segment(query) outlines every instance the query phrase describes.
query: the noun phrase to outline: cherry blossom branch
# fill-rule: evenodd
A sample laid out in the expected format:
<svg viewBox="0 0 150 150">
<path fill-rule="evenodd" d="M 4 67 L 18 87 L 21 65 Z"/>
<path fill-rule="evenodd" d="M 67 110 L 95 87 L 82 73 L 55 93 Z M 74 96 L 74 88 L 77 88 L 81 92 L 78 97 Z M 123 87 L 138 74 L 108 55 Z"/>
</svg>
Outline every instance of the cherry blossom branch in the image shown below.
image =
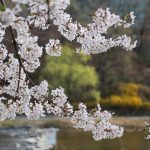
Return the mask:
<svg viewBox="0 0 150 150">
<path fill-rule="evenodd" d="M 51 56 L 61 56 L 61 48 L 59 40 L 49 39 L 49 42 L 43 47 L 39 46 L 37 36 L 33 36 L 29 28 L 30 25 L 43 30 L 48 29 L 51 24 L 50 19 L 54 25 L 57 26 L 60 34 L 70 41 L 76 40 L 81 46 L 81 50 L 76 50 L 82 52 L 85 54 L 93 54 L 105 52 L 109 49 L 116 46 L 121 46 L 127 50 L 131 50 L 136 46 L 136 42 L 132 43 L 131 38 L 126 35 L 119 36 L 115 39 L 110 38 L 106 38 L 107 32 L 110 27 L 116 27 L 122 25 L 126 28 L 129 28 L 134 22 L 134 16 L 132 12 L 130 13 L 131 19 L 131 23 L 121 19 L 119 15 L 112 14 L 109 9 L 104 10 L 99 8 L 92 17 L 92 22 L 84 26 L 80 23 L 76 21 L 73 23 L 71 15 L 65 12 L 71 0 L 22 0 L 24 1 L 16 0 L 12 0 L 18 7 L 22 3 L 26 5 L 31 14 L 26 17 L 20 16 L 18 12 L 22 9 L 21 8 L 17 10 L 15 8 L 8 8 L 3 12 L 0 13 L 0 17 L 1 21 L 0 26 L 0 43 L 3 39 L 5 34 L 5 29 L 9 27 L 11 32 L 13 42 L 16 54 L 16 57 L 8 51 L 6 47 L 2 44 L 0 44 L 0 51 L 3 55 L 0 59 L 0 81 L 2 80 L 7 81 L 7 84 L 3 86 L 3 90 L 0 90 L 0 95 L 4 94 L 9 96 L 0 96 L 0 120 L 11 119 L 15 119 L 17 114 L 25 114 L 28 119 L 38 119 L 45 116 L 47 114 L 52 114 L 56 116 L 63 117 L 70 119 L 74 127 L 83 129 L 85 131 L 91 131 L 94 139 L 97 140 L 121 137 L 124 130 L 123 128 L 109 123 L 109 122 L 113 114 L 107 111 L 101 111 L 101 106 L 97 104 L 97 108 L 88 112 L 85 104 L 80 103 L 77 110 L 74 110 L 72 105 L 69 103 L 68 98 L 65 94 L 64 89 L 61 87 L 51 91 L 51 100 L 48 95 L 49 94 L 48 87 L 48 82 L 44 80 L 37 86 L 29 77 L 28 73 L 34 73 L 37 68 L 40 67 L 40 59 L 43 54 L 43 49 L 45 48 L 47 54 Z M 3 61 L 9 56 L 8 62 Z M 6 106 L 3 101 L 9 102 Z M 15 96 L 16 101 L 12 101 Z M 14 32 L 16 30 L 16 38 Z M 19 73 L 19 79 L 17 78 Z M 17 91 L 13 89 L 17 89 Z"/>
</svg>

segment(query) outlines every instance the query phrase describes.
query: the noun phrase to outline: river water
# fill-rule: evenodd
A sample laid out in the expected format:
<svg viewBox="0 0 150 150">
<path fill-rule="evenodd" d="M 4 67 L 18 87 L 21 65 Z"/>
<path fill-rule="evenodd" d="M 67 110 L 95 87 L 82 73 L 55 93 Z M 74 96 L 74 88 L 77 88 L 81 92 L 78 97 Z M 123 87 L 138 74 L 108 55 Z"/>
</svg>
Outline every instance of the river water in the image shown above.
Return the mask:
<svg viewBox="0 0 150 150">
<path fill-rule="evenodd" d="M 71 129 L 60 129 L 60 130 L 53 128 L 41 128 L 43 129 L 37 128 L 13 128 L 11 129 L 0 129 L 0 150 L 150 150 L 150 141 L 143 139 L 146 135 L 146 133 L 142 132 L 134 132 L 130 133 L 130 132 L 125 133 L 123 137 L 121 139 L 109 140 L 104 140 L 97 142 L 93 140 L 90 133 L 86 133 L 79 130 Z"/>
</svg>

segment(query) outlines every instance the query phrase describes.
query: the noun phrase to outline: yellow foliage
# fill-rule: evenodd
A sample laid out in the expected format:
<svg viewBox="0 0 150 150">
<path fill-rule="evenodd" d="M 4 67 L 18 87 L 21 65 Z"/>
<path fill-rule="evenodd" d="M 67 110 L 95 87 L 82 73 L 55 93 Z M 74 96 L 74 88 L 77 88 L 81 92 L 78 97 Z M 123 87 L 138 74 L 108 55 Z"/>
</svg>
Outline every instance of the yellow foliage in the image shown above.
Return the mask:
<svg viewBox="0 0 150 150">
<path fill-rule="evenodd" d="M 145 108 L 149 109 L 150 107 L 150 102 L 143 102 L 143 108 Z"/>
<path fill-rule="evenodd" d="M 108 102 L 108 100 L 110 104 L 116 106 L 124 106 L 124 107 L 126 106 L 135 107 L 137 108 L 142 106 L 143 102 L 143 101 L 138 94 L 138 92 L 140 85 L 139 85 L 132 83 L 124 84 L 126 83 L 122 83 L 119 85 L 120 91 L 120 95 L 111 95 L 110 97 L 105 100 Z"/>
<path fill-rule="evenodd" d="M 121 83 L 119 84 L 119 88 L 120 90 L 122 95 L 138 96 L 136 95 L 138 95 L 138 91 L 140 87 L 140 85 L 133 83 Z"/>
<path fill-rule="evenodd" d="M 122 101 L 121 97 L 116 95 L 112 95 L 110 98 L 110 101 L 112 105 L 121 105 Z"/>
</svg>

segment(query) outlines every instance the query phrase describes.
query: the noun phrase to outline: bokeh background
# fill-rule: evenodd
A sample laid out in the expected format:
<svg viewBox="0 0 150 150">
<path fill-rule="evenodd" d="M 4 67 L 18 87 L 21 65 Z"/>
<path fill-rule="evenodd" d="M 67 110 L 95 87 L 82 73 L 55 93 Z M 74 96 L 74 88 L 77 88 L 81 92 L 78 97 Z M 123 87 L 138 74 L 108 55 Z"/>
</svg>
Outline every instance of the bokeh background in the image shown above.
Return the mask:
<svg viewBox="0 0 150 150">
<path fill-rule="evenodd" d="M 61 57 L 53 57 L 47 56 L 43 58 L 43 65 L 32 78 L 36 81 L 34 82 L 39 82 L 43 79 L 47 79 L 49 82 L 49 88 L 53 89 L 60 86 L 64 87 L 71 103 L 75 106 L 81 101 L 87 104 L 89 108 L 94 106 L 98 101 L 105 108 L 109 108 L 110 110 L 115 111 L 117 115 L 150 115 L 150 48 L 150 1 L 148 0 L 78 0 L 72 0 L 70 6 L 67 11 L 73 16 L 74 20 L 79 20 L 82 24 L 86 24 L 91 21 L 91 18 L 97 8 L 105 8 L 109 7 L 111 11 L 115 13 L 120 15 L 125 18 L 128 16 L 131 11 L 134 11 L 136 16 L 135 25 L 133 25 L 131 29 L 127 30 L 122 28 L 118 29 L 111 28 L 108 33 L 111 37 L 124 33 L 131 36 L 133 40 L 138 40 L 137 47 L 132 51 L 126 51 L 122 48 L 118 47 L 112 49 L 105 53 L 94 55 L 87 56 L 80 54 L 75 54 L 75 47 L 78 44 L 74 42 L 71 44 L 57 33 L 57 27 L 52 27 L 49 31 L 50 34 L 44 34 L 37 30 L 32 31 L 37 35 L 40 35 L 39 43 L 42 45 L 47 42 L 49 38 L 57 38 L 61 39 L 63 47 L 63 53 Z"/>
</svg>

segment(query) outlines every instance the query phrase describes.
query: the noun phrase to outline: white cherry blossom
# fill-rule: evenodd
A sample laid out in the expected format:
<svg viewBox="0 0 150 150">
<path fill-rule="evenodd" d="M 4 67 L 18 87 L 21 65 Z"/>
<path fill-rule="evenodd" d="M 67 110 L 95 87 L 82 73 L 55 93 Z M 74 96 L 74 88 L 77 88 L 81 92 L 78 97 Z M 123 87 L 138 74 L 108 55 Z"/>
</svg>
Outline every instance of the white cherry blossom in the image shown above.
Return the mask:
<svg viewBox="0 0 150 150">
<path fill-rule="evenodd" d="M 46 44 L 45 49 L 47 54 L 51 56 L 60 56 L 61 54 L 61 49 L 62 49 L 60 45 L 60 41 L 58 40 L 51 39 L 50 38 L 49 43 Z"/>
</svg>

